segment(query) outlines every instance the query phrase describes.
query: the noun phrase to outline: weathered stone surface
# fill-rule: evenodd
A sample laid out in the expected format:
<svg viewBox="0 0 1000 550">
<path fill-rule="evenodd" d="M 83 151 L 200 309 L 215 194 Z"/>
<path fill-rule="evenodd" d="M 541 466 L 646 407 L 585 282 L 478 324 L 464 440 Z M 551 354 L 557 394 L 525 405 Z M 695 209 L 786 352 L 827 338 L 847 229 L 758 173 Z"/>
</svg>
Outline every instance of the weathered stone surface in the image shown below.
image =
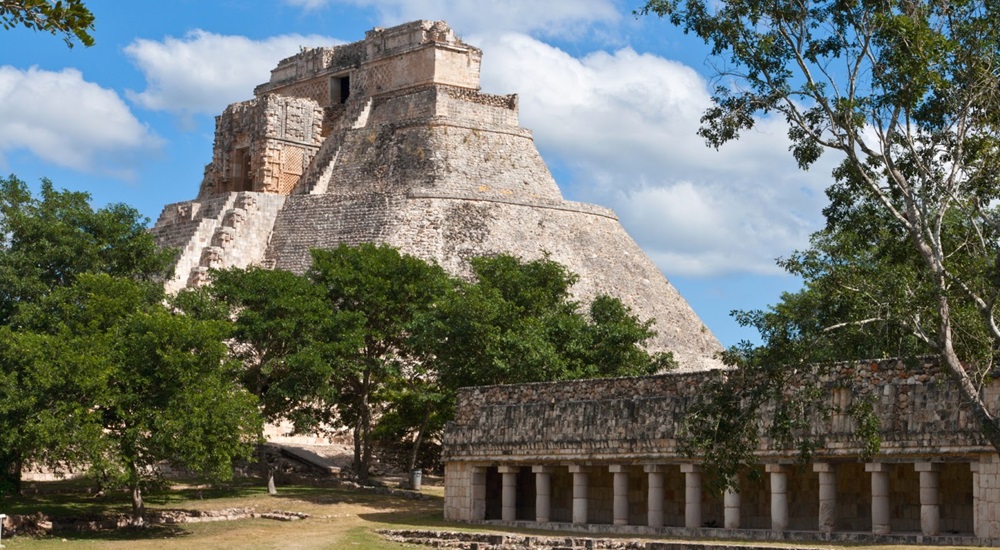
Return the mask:
<svg viewBox="0 0 1000 550">
<path fill-rule="evenodd" d="M 455 420 L 445 431 L 443 457 L 445 461 L 499 459 L 535 464 L 561 460 L 587 461 L 600 460 L 643 462 L 662 460 L 687 461 L 677 449 L 686 412 L 707 382 L 725 375 L 724 370 L 643 377 L 465 388 L 459 391 Z M 854 422 L 846 412 L 853 402 L 871 395 L 874 414 L 881 420 L 881 456 L 924 456 L 928 454 L 978 454 L 992 451 L 975 420 L 964 408 L 959 392 L 934 362 L 910 365 L 900 360 L 885 360 L 874 362 L 842 363 L 822 373 L 819 383 L 829 388 L 832 410 L 829 418 L 817 417 L 811 433 L 824 444 L 814 452 L 817 461 L 825 457 L 860 457 L 863 443 L 855 435 Z M 763 437 L 761 453 L 795 459 L 798 450 L 779 448 Z M 998 406 L 999 384 L 992 384 L 984 394 L 992 411 Z"/>
<path fill-rule="evenodd" d="M 214 152 L 196 201 L 167 206 L 153 230 L 162 244 L 182 248 L 174 279 L 167 286 L 170 291 L 205 282 L 205 268 L 256 265 L 303 272 L 311 265 L 310 248 L 371 242 L 392 244 L 407 253 L 438 262 L 453 274 L 469 276 L 468 261 L 472 256 L 511 253 L 531 260 L 547 254 L 581 276 L 574 295 L 585 303 L 600 293 L 617 296 L 643 319 L 655 318 L 658 335 L 648 347 L 673 352 L 683 370 L 700 370 L 720 366 L 713 356 L 722 346 L 606 208 L 565 201 L 536 148 L 530 132 L 518 126 L 517 96 L 484 94 L 478 90 L 481 51 L 460 41 L 443 22 L 419 21 L 368 32 L 364 41 L 333 48 L 311 48 L 280 62 L 268 82 L 257 87 L 254 100 L 231 105 L 218 119 Z"/>
</svg>

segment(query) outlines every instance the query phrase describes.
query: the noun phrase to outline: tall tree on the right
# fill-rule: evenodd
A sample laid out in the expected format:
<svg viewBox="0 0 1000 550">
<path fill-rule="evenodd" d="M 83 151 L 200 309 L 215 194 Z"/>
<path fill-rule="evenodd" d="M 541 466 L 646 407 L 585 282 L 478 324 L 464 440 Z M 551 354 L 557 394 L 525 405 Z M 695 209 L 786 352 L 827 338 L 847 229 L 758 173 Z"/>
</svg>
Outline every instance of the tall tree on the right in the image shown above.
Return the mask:
<svg viewBox="0 0 1000 550">
<path fill-rule="evenodd" d="M 764 347 L 741 346 L 727 355 L 734 364 L 755 365 L 761 379 L 787 381 L 789 369 L 773 363 L 830 359 L 829 339 L 840 335 L 852 342 L 848 355 L 882 351 L 886 354 L 932 352 L 955 383 L 990 443 L 1000 451 L 1000 422 L 981 397 L 981 385 L 992 367 L 1000 339 L 996 316 L 1000 285 L 1000 212 L 996 207 L 1000 189 L 1000 8 L 982 0 L 943 2 L 919 0 L 734 0 L 720 3 L 703 0 L 648 0 L 639 14 L 657 14 L 706 42 L 721 66 L 712 105 L 704 114 L 700 134 L 714 147 L 738 138 L 764 115 L 779 115 L 787 121 L 792 153 L 803 170 L 828 151 L 844 157 L 828 190 L 827 227 L 813 238 L 813 248 L 784 262 L 786 267 L 805 278 L 807 287 L 770 311 L 744 314 L 741 321 L 763 328 Z"/>
</svg>

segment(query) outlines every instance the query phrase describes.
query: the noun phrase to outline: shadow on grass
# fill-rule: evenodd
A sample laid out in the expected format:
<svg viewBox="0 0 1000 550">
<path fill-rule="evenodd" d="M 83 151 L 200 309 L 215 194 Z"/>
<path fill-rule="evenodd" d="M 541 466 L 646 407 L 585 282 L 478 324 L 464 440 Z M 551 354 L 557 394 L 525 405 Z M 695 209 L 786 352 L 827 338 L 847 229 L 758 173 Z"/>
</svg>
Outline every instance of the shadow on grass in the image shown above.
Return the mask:
<svg viewBox="0 0 1000 550">
<path fill-rule="evenodd" d="M 425 500 L 417 500 L 390 494 L 380 494 L 361 489 L 334 487 L 323 487 L 291 486 L 278 488 L 278 495 L 273 495 L 275 499 L 298 500 L 318 505 L 348 504 L 359 505 L 382 510 L 440 511 L 443 507 L 443 498 L 435 496 L 430 496 Z"/>
<path fill-rule="evenodd" d="M 175 539 L 191 535 L 180 525 L 152 525 L 140 528 L 130 527 L 106 530 L 73 532 L 59 531 L 53 534 L 53 538 L 61 538 L 70 541 L 133 541 L 157 539 Z"/>
</svg>

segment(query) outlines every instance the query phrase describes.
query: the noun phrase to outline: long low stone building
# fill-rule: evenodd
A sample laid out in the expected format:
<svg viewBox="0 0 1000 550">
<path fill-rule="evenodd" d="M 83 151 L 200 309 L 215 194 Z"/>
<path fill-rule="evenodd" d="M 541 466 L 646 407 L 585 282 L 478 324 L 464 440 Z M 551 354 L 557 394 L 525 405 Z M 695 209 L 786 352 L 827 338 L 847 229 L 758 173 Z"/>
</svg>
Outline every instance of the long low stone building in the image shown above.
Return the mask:
<svg viewBox="0 0 1000 550">
<path fill-rule="evenodd" d="M 794 450 L 776 448 L 762 439 L 759 476 L 740 477 L 739 490 L 715 495 L 698 458 L 684 456 L 679 449 L 686 412 L 707 383 L 724 375 L 723 371 L 670 374 L 648 377 L 466 388 L 458 394 L 456 418 L 444 434 L 445 519 L 582 531 L 783 539 L 869 540 L 927 543 L 1000 544 L 1000 458 L 980 434 L 957 391 L 941 370 L 930 362 L 911 366 L 900 360 L 838 365 L 819 382 L 829 390 L 830 414 L 815 423 L 812 434 L 820 443 L 810 463 L 803 464 Z M 868 396 L 881 423 L 881 449 L 865 461 L 849 409 L 860 396 Z M 992 411 L 1000 401 L 1000 384 L 990 383 L 983 391 Z"/>
</svg>

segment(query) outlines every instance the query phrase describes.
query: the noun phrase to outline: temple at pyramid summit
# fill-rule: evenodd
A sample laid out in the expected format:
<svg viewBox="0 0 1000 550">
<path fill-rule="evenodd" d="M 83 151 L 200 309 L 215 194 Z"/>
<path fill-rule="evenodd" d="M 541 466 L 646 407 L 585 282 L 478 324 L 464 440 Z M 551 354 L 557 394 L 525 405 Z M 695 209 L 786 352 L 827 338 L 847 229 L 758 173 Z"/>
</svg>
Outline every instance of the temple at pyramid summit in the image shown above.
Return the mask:
<svg viewBox="0 0 1000 550">
<path fill-rule="evenodd" d="M 518 125 L 518 96 L 482 93 L 478 84 L 482 51 L 459 40 L 444 22 L 419 21 L 367 32 L 364 40 L 342 46 L 307 48 L 277 64 L 267 82 L 256 87 L 252 100 L 232 104 L 217 118 L 213 154 L 196 199 L 166 206 L 152 230 L 160 244 L 183 250 L 167 290 L 205 283 L 210 268 L 261 266 L 303 273 L 310 265 L 309 249 L 370 242 L 391 244 L 404 252 L 437 262 L 454 275 L 468 275 L 470 257 L 504 252 L 532 260 L 546 253 L 580 276 L 573 293 L 584 302 L 599 294 L 615 295 L 644 319 L 655 319 L 658 335 L 648 347 L 673 352 L 682 370 L 701 370 L 719 366 L 713 356 L 722 347 L 687 303 L 624 230 L 611 209 L 565 200 L 536 148 L 530 131 Z"/>
</svg>

